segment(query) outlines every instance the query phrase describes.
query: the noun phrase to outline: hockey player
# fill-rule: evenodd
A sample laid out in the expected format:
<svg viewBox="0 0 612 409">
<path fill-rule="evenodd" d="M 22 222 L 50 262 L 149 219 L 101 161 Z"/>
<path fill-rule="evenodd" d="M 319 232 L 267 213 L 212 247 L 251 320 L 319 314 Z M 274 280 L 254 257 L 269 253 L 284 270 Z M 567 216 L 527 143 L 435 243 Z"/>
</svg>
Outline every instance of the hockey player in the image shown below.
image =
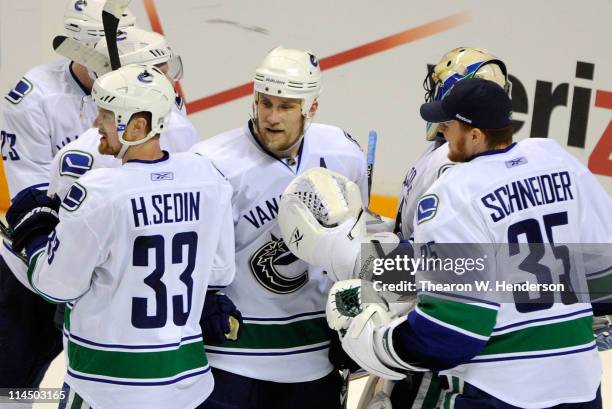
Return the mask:
<svg viewBox="0 0 612 409">
<path fill-rule="evenodd" d="M 311 122 L 319 106 L 318 98 L 322 87 L 318 59 L 309 52 L 278 47 L 268 53 L 255 72 L 252 117 L 244 126 L 215 136 L 196 145 L 194 151 L 214 158 L 216 164 L 234 187 L 233 204 L 236 235 L 236 254 L 237 276 L 235 282 L 223 290 L 235 303 L 245 319 L 239 342 L 227 342 L 220 345 L 206 345 L 215 378 L 215 389 L 202 408 L 330 408 L 339 407 L 340 378 L 328 358 L 330 340 L 324 319 L 325 297 L 332 283 L 320 268 L 310 266 L 293 256 L 280 236 L 277 219 L 280 196 L 290 180 L 308 169 L 321 166 L 335 170 L 355 182 L 366 192 L 366 165 L 364 155 L 353 139 L 340 128 Z"/>
<path fill-rule="evenodd" d="M 85 97 L 89 94 L 93 81 L 89 76 L 86 67 L 66 59 L 32 68 L 25 75 L 5 97 L 3 102 L 2 149 L 3 163 L 11 197 L 15 196 L 24 189 L 35 186 L 46 190 L 49 180 L 49 171 L 52 158 L 57 151 L 91 126 L 96 116 L 95 106 Z M 55 306 L 48 304 L 23 286 L 11 272 L 25 269 L 23 263 L 10 249 L 5 241 L 0 249 L 0 337 L 2 344 L 0 351 L 0 387 L 32 387 L 37 386 L 49 364 L 61 350 L 61 334 L 53 325 Z M 67 3 L 64 16 L 66 34 L 84 43 L 92 45 L 104 36 L 101 14 L 105 0 L 72 0 Z M 120 30 L 133 25 L 136 20 L 128 10 L 118 24 Z"/>
<path fill-rule="evenodd" d="M 225 286 L 232 281 L 235 271 L 233 256 L 220 265 L 217 255 L 222 247 L 233 253 L 234 240 L 231 206 L 232 187 L 207 158 L 191 153 L 170 154 L 160 148 L 159 136 L 168 126 L 174 99 L 173 87 L 162 72 L 153 66 L 129 65 L 97 78 L 91 93 L 99 111 L 95 122 L 107 151 L 123 161 L 121 167 L 94 169 L 75 182 L 61 203 L 58 225 L 54 200 L 32 187 L 16 196 L 6 218 L 12 228 L 14 246 L 25 246 L 29 261 L 28 280 L 38 293 L 50 302 L 68 302 L 65 336 L 68 366 L 63 407 L 80 408 L 194 408 L 213 390 L 213 380 L 204 349 L 199 321 L 208 285 Z"/>
<path fill-rule="evenodd" d="M 458 81 L 468 78 L 481 78 L 493 81 L 503 87 L 510 95 L 511 87 L 505 63 L 483 48 L 458 47 L 445 54 L 426 77 L 424 83 L 427 92 L 426 97 L 426 102 L 441 100 Z M 405 240 L 411 239 L 414 229 L 414 217 L 417 201 L 439 176 L 455 164 L 448 159 L 448 146 L 443 136 L 437 129 L 437 124 L 427 123 L 426 139 L 430 142 L 422 155 L 417 160 L 406 175 L 402 187 L 397 214 L 395 231 Z"/>
<path fill-rule="evenodd" d="M 480 78 L 494 81 L 505 89 L 510 95 L 511 87 L 505 63 L 484 48 L 458 47 L 446 53 L 428 74 L 423 83 L 427 92 L 425 102 L 440 101 L 458 81 L 468 78 Z M 437 124 L 427 123 L 426 138 L 430 143 L 406 175 L 402 186 L 396 219 L 395 232 L 402 240 L 412 240 L 415 227 L 414 217 L 419 199 L 443 173 L 455 164 L 448 157 L 448 145 L 442 133 L 437 131 Z M 413 372 L 407 381 L 397 385 L 390 397 L 389 405 L 401 399 L 403 407 L 410 403 L 413 409 L 432 409 L 437 403 L 441 387 L 440 379 L 431 372 Z M 390 389 L 389 385 L 374 398 L 382 402 L 386 397 L 384 391 Z M 408 395 L 413 402 L 405 402 Z"/>
<path fill-rule="evenodd" d="M 122 161 L 108 154 L 108 145 L 100 142 L 99 134 L 96 128 L 89 128 L 75 140 L 60 149 L 53 159 L 51 166 L 48 195 L 57 194 L 59 198 L 63 198 L 75 179 L 79 177 L 91 169 L 103 167 L 119 167 Z M 122 66 L 135 63 L 154 65 L 167 75 L 168 79 L 172 81 L 177 80 L 182 71 L 180 60 L 176 58 L 165 37 L 157 33 L 144 30 L 134 27 L 130 27 L 123 30 L 124 34 L 122 40 L 118 42 L 118 49 Z M 169 125 L 160 139 L 162 148 L 170 153 L 187 151 L 193 145 L 200 140 L 197 131 L 181 110 L 185 108 L 178 96 L 170 117 Z M 106 54 L 106 42 L 103 38 L 96 44 L 95 48 L 102 51 Z M 169 65 L 175 66 L 174 70 L 169 71 Z M 93 77 L 97 77 L 97 73 L 89 72 Z"/>
<path fill-rule="evenodd" d="M 345 309 L 328 308 L 328 321 L 333 328 L 347 331 L 342 343 L 345 350 L 371 372 L 390 379 L 401 379 L 407 370 L 433 369 L 447 379 L 449 385 L 441 405 L 459 408 L 601 408 L 600 382 L 601 367 L 591 329 L 592 311 L 590 303 L 578 299 L 570 292 L 561 295 L 562 302 L 535 303 L 515 298 L 513 303 L 471 298 L 467 303 L 455 294 L 421 293 L 416 307 L 406 315 L 394 319 L 381 305 L 352 307 L 364 310 L 356 316 L 348 316 Z M 437 124 L 449 144 L 449 159 L 462 163 L 440 177 L 419 201 L 416 216 L 415 243 L 427 243 L 423 248 L 432 258 L 444 243 L 490 243 L 509 254 L 511 259 L 544 283 L 557 278 L 572 288 L 572 278 L 556 271 L 553 277 L 542 256 L 532 252 L 543 247 L 531 246 L 515 254 L 517 248 L 498 246 L 503 243 L 550 243 L 556 258 L 564 259 L 561 243 L 612 243 L 612 225 L 608 216 L 612 208 L 610 197 L 587 169 L 551 139 L 529 139 L 512 144 L 511 105 L 509 97 L 499 85 L 480 79 L 467 79 L 457 83 L 443 100 L 423 104 L 421 114 L 425 120 Z M 358 291 L 359 281 L 338 282 L 330 293 L 330 304 Z M 577 281 L 587 273 L 588 261 L 573 278 Z M 550 185 L 526 187 L 539 179 L 552 181 Z"/>
</svg>

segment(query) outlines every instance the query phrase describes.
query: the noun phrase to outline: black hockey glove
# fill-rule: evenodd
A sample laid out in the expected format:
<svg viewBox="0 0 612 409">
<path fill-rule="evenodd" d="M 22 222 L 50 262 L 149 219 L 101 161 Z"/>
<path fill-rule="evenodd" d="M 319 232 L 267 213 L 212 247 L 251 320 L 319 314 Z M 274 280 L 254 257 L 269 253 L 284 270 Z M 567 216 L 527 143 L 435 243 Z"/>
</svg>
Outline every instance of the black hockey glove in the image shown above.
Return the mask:
<svg viewBox="0 0 612 409">
<path fill-rule="evenodd" d="M 220 292 L 215 291 L 208 291 L 206 295 L 204 306 L 200 323 L 203 333 L 204 343 L 208 345 L 219 345 L 228 340 L 236 341 L 239 338 L 242 321 L 242 315 L 237 309 L 235 305 L 227 296 Z"/>
<path fill-rule="evenodd" d="M 6 214 L 6 219 L 11 231 L 12 246 L 15 252 L 21 252 L 26 246 L 29 241 L 45 237 L 52 231 L 59 222 L 58 213 L 60 205 L 59 199 L 55 198 L 49 198 L 45 191 L 32 188 L 27 188 L 20 192 L 13 198 L 12 203 Z"/>
</svg>

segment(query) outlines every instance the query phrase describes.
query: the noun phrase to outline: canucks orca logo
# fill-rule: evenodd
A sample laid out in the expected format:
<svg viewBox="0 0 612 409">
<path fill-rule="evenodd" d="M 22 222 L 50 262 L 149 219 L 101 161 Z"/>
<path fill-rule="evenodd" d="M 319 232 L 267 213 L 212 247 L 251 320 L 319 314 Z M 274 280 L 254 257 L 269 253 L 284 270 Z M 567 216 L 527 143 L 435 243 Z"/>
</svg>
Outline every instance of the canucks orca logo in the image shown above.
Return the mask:
<svg viewBox="0 0 612 409">
<path fill-rule="evenodd" d="M 417 213 L 417 224 L 430 220 L 435 217 L 438 207 L 439 199 L 435 194 L 431 194 L 422 197 L 418 202 Z"/>
<path fill-rule="evenodd" d="M 288 294 L 296 291 L 303 287 L 309 280 L 307 264 L 300 260 L 294 255 L 290 251 L 282 238 L 277 238 L 272 234 L 270 240 L 259 248 L 250 258 L 249 263 L 252 273 L 257 281 L 266 289 L 276 294 Z"/>
</svg>

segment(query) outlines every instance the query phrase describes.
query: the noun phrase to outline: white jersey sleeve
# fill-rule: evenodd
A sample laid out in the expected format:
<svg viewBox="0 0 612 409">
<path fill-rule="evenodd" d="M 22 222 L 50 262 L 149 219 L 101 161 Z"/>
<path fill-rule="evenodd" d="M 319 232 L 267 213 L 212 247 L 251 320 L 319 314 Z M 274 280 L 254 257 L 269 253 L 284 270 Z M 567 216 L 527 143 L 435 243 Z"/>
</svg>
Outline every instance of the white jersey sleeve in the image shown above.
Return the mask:
<svg viewBox="0 0 612 409">
<path fill-rule="evenodd" d="M 5 97 L 3 101 L 2 150 L 5 171 L 11 197 L 27 187 L 47 185 L 51 162 L 55 153 L 91 126 L 95 118 L 97 110 L 92 100 L 72 70 L 70 61 L 64 59 L 35 67 L 29 71 Z"/>
<path fill-rule="evenodd" d="M 44 107 L 37 95 L 40 92 L 27 77 L 23 77 L 4 99 L 3 110 L 4 122 L 2 130 L 2 155 L 4 162 L 4 168 L 11 196 L 14 196 L 22 190 L 30 186 L 46 184 L 48 180 L 49 165 L 53 156 L 50 138 L 51 130 Z"/>
<path fill-rule="evenodd" d="M 31 264 L 28 274 L 31 284 L 44 297 L 52 302 L 64 302 L 73 300 L 82 296 L 89 289 L 95 267 L 101 264 L 108 255 L 104 243 L 109 241 L 111 229 L 115 222 L 112 218 L 112 213 L 104 214 L 99 210 L 107 198 L 100 196 L 99 192 L 94 189 L 87 190 L 76 182 L 75 188 L 87 192 L 88 197 L 78 209 L 69 210 L 64 204 L 59 213 L 61 222 L 50 237 L 42 257 L 34 256 L 34 265 Z M 73 266 L 80 266 L 76 270 Z"/>
<path fill-rule="evenodd" d="M 228 286 L 233 280 L 236 272 L 235 251 L 234 226 L 232 207 L 228 207 L 222 217 L 222 231 L 223 233 L 218 245 L 213 264 L 209 287 L 214 288 L 222 288 Z"/>
</svg>

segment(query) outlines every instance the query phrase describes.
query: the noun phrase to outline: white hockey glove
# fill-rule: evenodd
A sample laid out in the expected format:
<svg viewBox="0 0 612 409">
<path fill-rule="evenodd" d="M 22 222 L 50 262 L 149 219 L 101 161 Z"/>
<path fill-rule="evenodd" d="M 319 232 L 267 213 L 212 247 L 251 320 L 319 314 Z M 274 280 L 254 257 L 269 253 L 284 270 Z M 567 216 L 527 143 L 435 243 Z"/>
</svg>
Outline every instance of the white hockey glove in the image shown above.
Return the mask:
<svg viewBox="0 0 612 409">
<path fill-rule="evenodd" d="M 413 306 L 409 304 L 401 304 L 402 308 L 396 312 L 390 311 L 388 302 L 373 289 L 371 283 L 365 281 L 353 279 L 335 283 L 330 291 L 326 308 L 326 314 L 329 326 L 339 332 L 342 342 L 342 347 L 349 356 L 363 368 L 375 375 L 386 379 L 399 380 L 406 376 L 402 371 L 410 370 L 415 371 L 427 371 L 425 369 L 403 362 L 395 352 L 392 343 L 392 332 L 395 327 L 405 321 L 405 313 Z M 393 316 L 399 313 L 400 317 L 393 321 Z M 367 303 L 363 300 L 372 301 Z"/>
<path fill-rule="evenodd" d="M 298 176 L 286 187 L 281 199 L 278 220 L 283 239 L 292 253 L 304 261 L 324 268 L 334 281 L 352 278 L 357 264 L 362 240 L 366 234 L 365 219 L 359 187 L 344 176 L 324 168 L 312 168 Z"/>
</svg>

